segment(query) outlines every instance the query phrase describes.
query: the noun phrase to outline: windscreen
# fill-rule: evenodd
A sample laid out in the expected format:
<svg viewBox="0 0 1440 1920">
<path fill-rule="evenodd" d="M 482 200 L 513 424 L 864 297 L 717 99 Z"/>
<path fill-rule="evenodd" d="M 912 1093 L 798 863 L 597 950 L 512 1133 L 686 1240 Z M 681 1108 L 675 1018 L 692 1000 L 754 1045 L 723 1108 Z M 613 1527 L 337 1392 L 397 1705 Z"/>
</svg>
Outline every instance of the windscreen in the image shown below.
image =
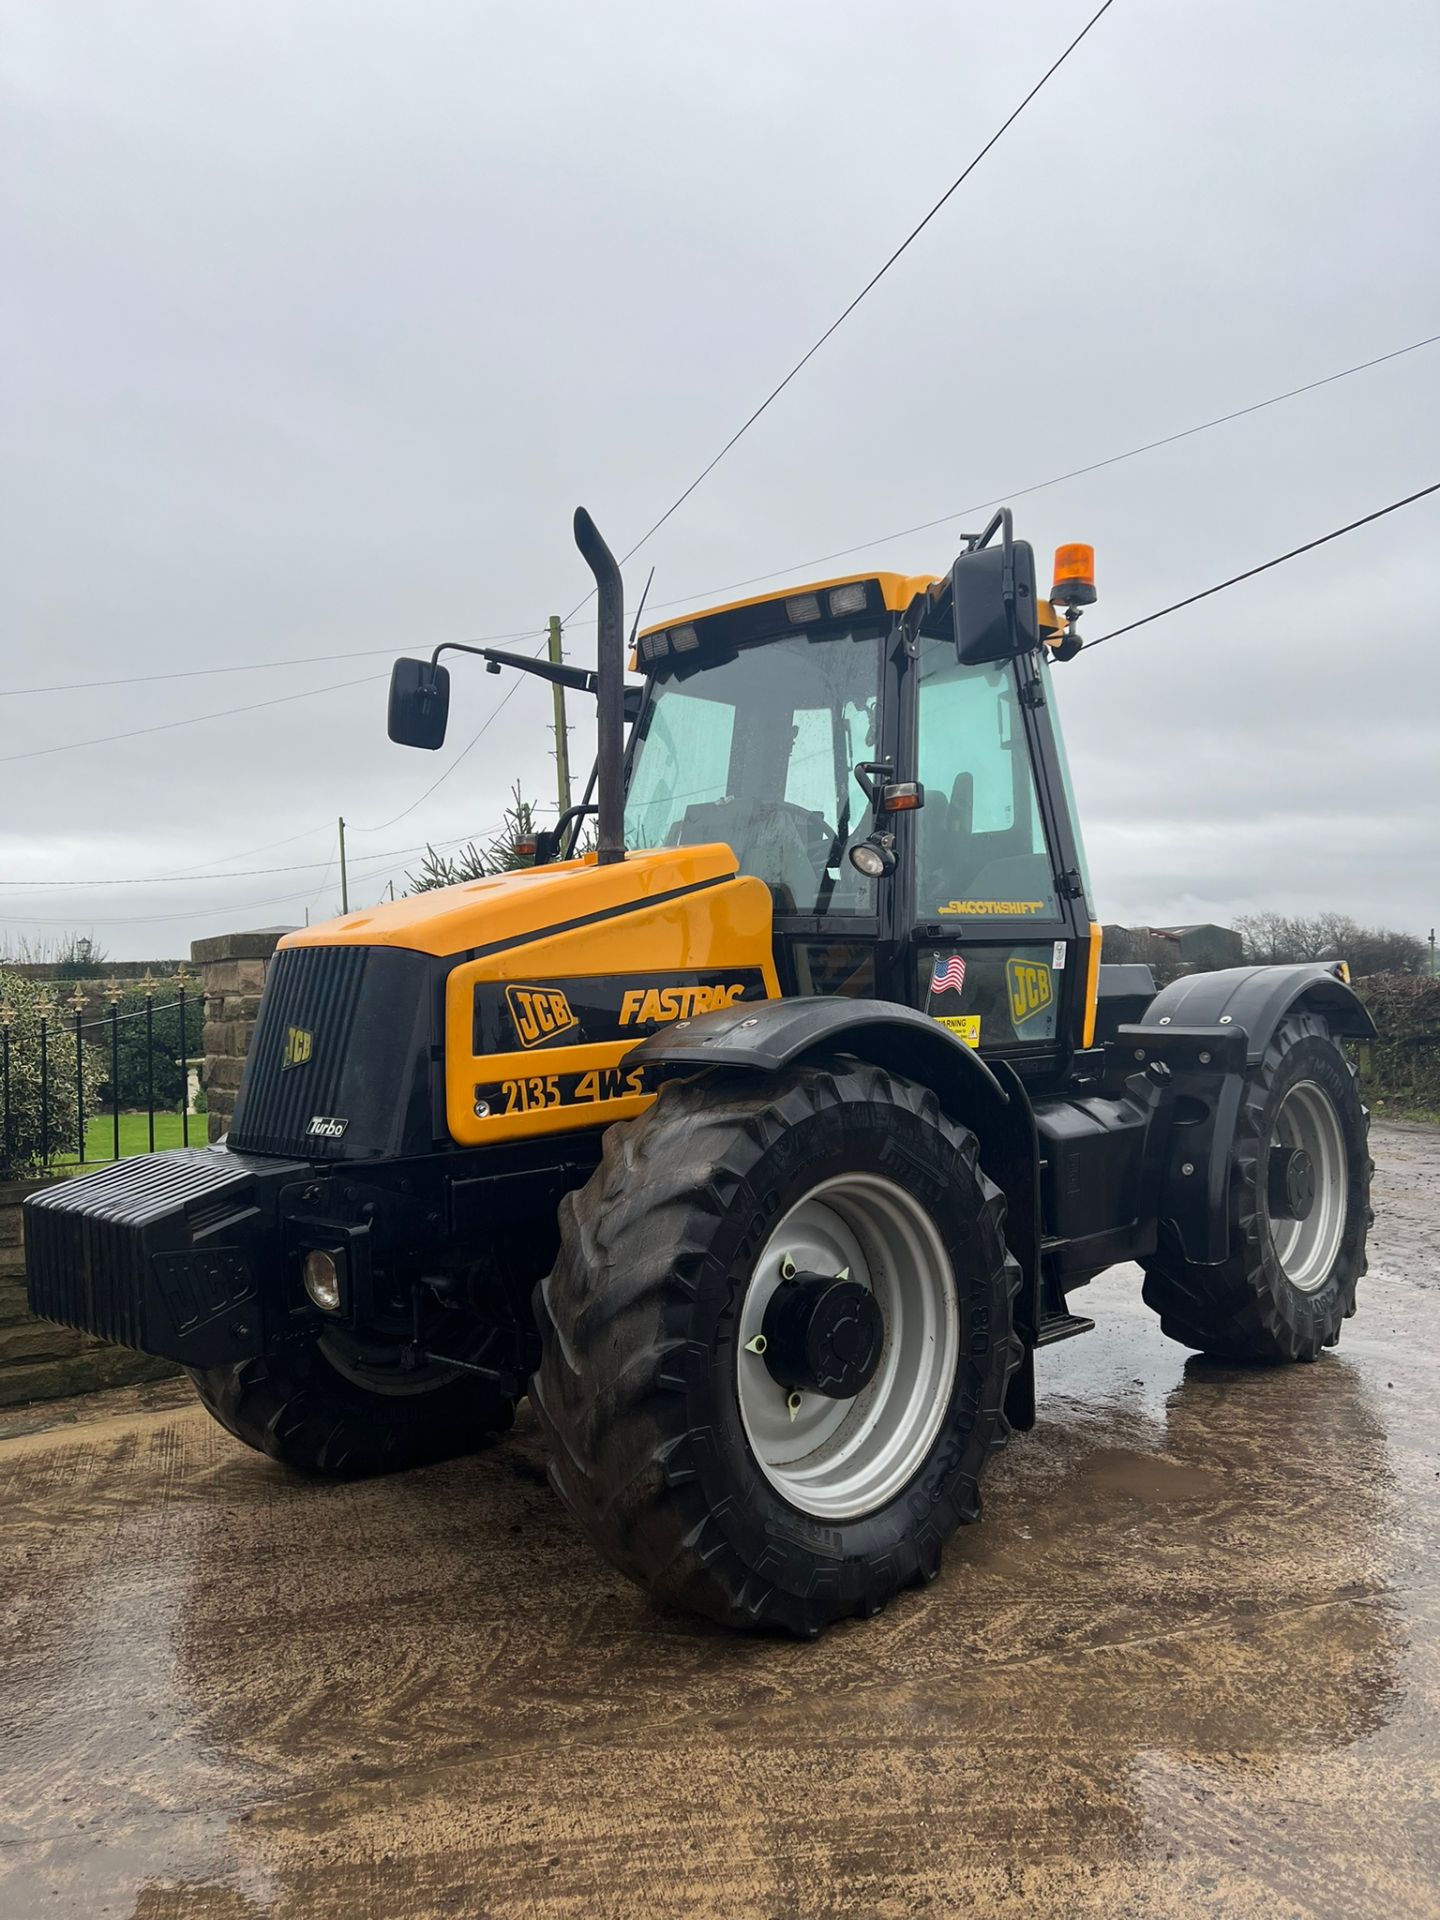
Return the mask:
<svg viewBox="0 0 1440 1920">
<path fill-rule="evenodd" d="M 883 629 L 815 635 L 790 633 L 738 650 L 732 657 L 660 679 L 639 724 L 624 816 L 627 849 L 722 842 L 733 848 L 741 868 L 769 885 L 779 913 L 874 913 L 874 885 L 849 866 L 845 848 L 871 831 L 868 807 L 851 769 L 876 757 Z"/>
</svg>

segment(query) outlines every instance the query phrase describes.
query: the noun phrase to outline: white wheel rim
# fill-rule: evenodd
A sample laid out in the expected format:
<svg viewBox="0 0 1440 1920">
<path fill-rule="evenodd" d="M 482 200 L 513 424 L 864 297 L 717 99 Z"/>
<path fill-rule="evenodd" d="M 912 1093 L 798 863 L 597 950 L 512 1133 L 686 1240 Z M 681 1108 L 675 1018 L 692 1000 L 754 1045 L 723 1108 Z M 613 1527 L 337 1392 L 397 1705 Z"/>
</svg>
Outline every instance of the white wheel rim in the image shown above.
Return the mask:
<svg viewBox="0 0 1440 1920">
<path fill-rule="evenodd" d="M 878 1509 L 894 1498 L 917 1473 L 933 1445 L 952 1393 L 959 1346 L 959 1320 L 953 1267 L 940 1234 L 920 1202 L 884 1177 L 859 1173 L 841 1175 L 819 1184 L 782 1219 L 760 1254 L 742 1306 L 736 1353 L 738 1406 L 752 1454 L 769 1483 L 793 1506 L 818 1518 L 847 1521 Z M 787 1260 L 800 1272 L 848 1276 L 870 1289 L 885 1326 L 881 1356 L 872 1379 L 853 1399 L 839 1400 L 804 1391 L 792 1414 L 789 1394 L 770 1374 L 762 1354 L 751 1351 Z"/>
<path fill-rule="evenodd" d="M 1303 1150 L 1311 1161 L 1314 1177 L 1314 1200 L 1309 1214 L 1303 1220 L 1269 1217 L 1272 1250 L 1287 1280 L 1301 1292 L 1311 1293 L 1323 1286 L 1331 1273 L 1343 1239 L 1348 1207 L 1348 1184 L 1344 1136 L 1333 1100 L 1315 1081 L 1299 1081 L 1287 1091 L 1275 1116 L 1271 1146 Z M 1263 1170 L 1268 1196 L 1268 1165 Z"/>
</svg>

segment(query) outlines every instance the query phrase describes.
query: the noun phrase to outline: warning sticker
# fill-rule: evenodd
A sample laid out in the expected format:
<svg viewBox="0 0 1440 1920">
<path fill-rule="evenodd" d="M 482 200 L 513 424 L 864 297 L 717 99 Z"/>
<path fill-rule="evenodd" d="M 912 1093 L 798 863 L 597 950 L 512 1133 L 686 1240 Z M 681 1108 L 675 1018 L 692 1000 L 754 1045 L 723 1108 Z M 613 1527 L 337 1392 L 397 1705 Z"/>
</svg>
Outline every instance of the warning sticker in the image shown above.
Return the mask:
<svg viewBox="0 0 1440 1920">
<path fill-rule="evenodd" d="M 981 1028 L 981 1017 L 977 1015 L 934 1015 L 933 1017 L 967 1045 L 973 1048 L 978 1048 L 980 1044 Z"/>
</svg>

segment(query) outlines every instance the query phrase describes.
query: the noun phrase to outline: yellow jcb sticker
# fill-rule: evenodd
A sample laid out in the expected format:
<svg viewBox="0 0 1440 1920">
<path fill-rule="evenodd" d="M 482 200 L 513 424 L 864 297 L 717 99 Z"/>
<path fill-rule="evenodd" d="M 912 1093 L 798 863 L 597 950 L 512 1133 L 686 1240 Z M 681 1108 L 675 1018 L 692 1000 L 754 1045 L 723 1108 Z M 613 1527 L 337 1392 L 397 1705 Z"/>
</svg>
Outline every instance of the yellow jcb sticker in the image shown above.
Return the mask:
<svg viewBox="0 0 1440 1920">
<path fill-rule="evenodd" d="M 1051 968 L 1043 963 L 1012 958 L 1005 964 L 1012 1022 L 1017 1031 L 1028 1022 L 1038 1017 L 1051 1005 L 1054 996 Z"/>
<path fill-rule="evenodd" d="M 506 998 L 517 1035 L 525 1049 L 537 1046 L 577 1027 L 579 1023 L 563 991 L 555 987 L 513 985 L 506 986 Z"/>
</svg>

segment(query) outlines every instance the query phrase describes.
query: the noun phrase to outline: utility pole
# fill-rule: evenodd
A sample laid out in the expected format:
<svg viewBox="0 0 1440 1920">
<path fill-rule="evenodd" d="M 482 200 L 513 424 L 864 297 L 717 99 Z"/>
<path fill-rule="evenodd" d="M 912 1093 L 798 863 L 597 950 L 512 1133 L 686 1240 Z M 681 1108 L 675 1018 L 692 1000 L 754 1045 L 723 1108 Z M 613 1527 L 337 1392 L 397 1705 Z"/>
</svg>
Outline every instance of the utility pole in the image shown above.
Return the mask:
<svg viewBox="0 0 1440 1920">
<path fill-rule="evenodd" d="M 342 913 L 349 913 L 348 895 L 348 877 L 346 861 L 345 836 L 345 823 L 342 816 L 338 820 L 339 848 L 339 859 Z"/>
<path fill-rule="evenodd" d="M 1430 974 L 1432 978 L 1436 978 L 1436 929 L 1432 926 L 1429 935 L 1430 963 Z"/>
<path fill-rule="evenodd" d="M 557 798 L 560 814 L 565 812 L 571 807 L 571 792 L 564 688 L 557 683 L 553 687 L 555 754 L 557 769 Z M 548 624 L 548 642 L 549 658 L 552 663 L 559 664 L 563 661 L 561 617 L 552 615 Z"/>
</svg>

